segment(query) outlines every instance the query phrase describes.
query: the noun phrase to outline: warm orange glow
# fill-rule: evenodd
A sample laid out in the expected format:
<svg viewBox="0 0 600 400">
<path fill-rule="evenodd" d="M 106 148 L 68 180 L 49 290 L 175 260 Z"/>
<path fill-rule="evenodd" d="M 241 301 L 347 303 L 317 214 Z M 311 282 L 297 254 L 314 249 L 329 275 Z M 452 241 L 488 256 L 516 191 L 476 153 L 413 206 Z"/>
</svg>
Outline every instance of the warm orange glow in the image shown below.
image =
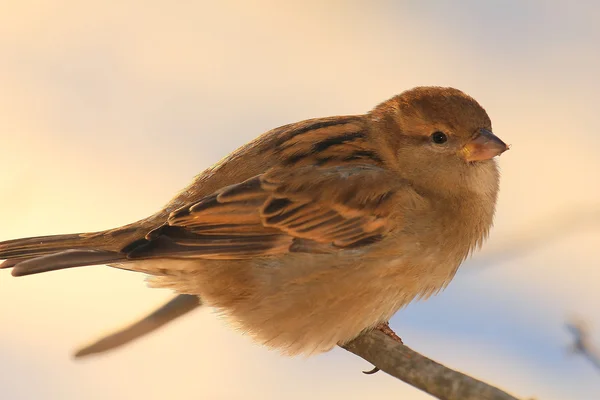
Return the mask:
<svg viewBox="0 0 600 400">
<path fill-rule="evenodd" d="M 460 313 L 466 316 L 485 308 L 496 310 L 486 318 L 513 326 L 515 330 L 548 340 L 557 355 L 568 345 L 561 323 L 572 312 L 583 315 L 600 333 L 598 246 L 599 227 L 584 212 L 600 208 L 597 107 L 598 31 L 579 36 L 577 26 L 585 26 L 589 10 L 573 16 L 540 3 L 549 19 L 579 18 L 582 22 L 565 25 L 564 40 L 558 25 L 541 18 L 526 24 L 540 34 L 532 48 L 525 48 L 524 39 L 498 27 L 494 43 L 479 38 L 488 28 L 470 23 L 481 17 L 444 18 L 437 12 L 384 2 L 318 2 L 288 3 L 265 1 L 260 5 L 241 2 L 134 2 L 12 1 L 0 14 L 0 240 L 25 236 L 97 230 L 131 222 L 154 212 L 201 170 L 264 131 L 289 122 L 326 115 L 360 113 L 404 89 L 423 84 L 456 86 L 476 98 L 489 112 L 497 135 L 514 146 L 501 158 L 502 184 L 495 229 L 482 254 L 528 234 L 552 231 L 564 209 L 584 213 L 565 216 L 567 223 L 583 220 L 581 228 L 519 259 L 457 276 L 459 292 L 448 290 L 436 304 L 441 311 L 448 298 L 465 307 Z M 228 328 L 210 310 L 198 311 L 156 334 L 122 350 L 79 363 L 69 359 L 72 350 L 158 306 L 170 296 L 169 291 L 146 289 L 143 276 L 96 266 L 13 280 L 8 271 L 0 271 L 0 399 L 314 398 L 360 399 L 391 395 L 406 399 L 430 398 L 382 374 L 363 376 L 367 363 L 341 351 L 305 360 L 283 358 L 255 345 Z M 472 336 L 486 321 L 472 320 L 457 333 L 439 312 L 425 327 L 403 322 L 402 312 L 391 322 L 408 345 L 440 361 L 523 396 L 542 398 L 590 398 L 598 383 L 567 383 L 541 367 L 551 364 L 523 356 L 524 343 L 500 346 L 496 341 Z M 563 357 L 565 371 L 576 361 Z M 519 1 L 510 4 L 519 15 Z"/>
</svg>

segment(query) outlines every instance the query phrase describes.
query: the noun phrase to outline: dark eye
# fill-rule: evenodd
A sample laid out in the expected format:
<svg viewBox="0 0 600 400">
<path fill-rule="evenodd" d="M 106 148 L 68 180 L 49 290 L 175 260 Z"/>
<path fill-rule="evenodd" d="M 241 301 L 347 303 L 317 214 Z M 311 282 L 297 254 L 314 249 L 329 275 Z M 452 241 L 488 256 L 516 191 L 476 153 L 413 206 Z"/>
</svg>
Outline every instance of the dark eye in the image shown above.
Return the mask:
<svg viewBox="0 0 600 400">
<path fill-rule="evenodd" d="M 437 144 L 441 144 L 445 143 L 448 139 L 446 134 L 442 132 L 438 131 L 436 132 L 434 132 L 431 136 L 432 141 Z"/>
</svg>

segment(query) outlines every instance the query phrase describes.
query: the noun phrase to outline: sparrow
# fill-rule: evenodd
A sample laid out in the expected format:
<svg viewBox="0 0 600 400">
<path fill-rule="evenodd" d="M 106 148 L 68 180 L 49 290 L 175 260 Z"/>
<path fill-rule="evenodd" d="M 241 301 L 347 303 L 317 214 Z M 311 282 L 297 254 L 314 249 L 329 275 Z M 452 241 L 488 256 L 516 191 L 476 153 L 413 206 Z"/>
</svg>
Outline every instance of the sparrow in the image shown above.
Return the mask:
<svg viewBox="0 0 600 400">
<path fill-rule="evenodd" d="M 385 331 L 389 318 L 414 300 L 427 298 L 447 287 L 463 261 L 485 241 L 492 226 L 499 187 L 499 174 L 495 158 L 509 147 L 492 133 L 490 117 L 478 102 L 458 89 L 441 87 L 414 87 L 380 104 L 365 114 L 312 119 L 273 128 L 198 175 L 157 214 L 121 227 L 99 232 L 34 237 L 0 242 L 0 268 L 12 268 L 13 277 L 88 265 L 104 265 L 148 274 L 150 286 L 173 289 L 191 310 L 201 302 L 218 310 L 234 326 L 262 344 L 288 355 L 319 353 L 348 342 L 366 330 L 377 328 Z"/>
</svg>

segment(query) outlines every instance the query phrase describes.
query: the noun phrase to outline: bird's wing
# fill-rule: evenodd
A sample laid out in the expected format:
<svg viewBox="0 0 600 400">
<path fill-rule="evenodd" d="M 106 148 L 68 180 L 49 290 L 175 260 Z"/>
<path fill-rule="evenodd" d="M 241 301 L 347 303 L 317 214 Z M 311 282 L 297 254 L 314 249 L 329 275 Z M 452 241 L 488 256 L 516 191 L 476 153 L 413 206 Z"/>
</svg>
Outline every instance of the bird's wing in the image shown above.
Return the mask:
<svg viewBox="0 0 600 400">
<path fill-rule="evenodd" d="M 129 259 L 163 257 L 182 257 L 216 259 L 240 259 L 294 252 L 334 252 L 344 248 L 354 248 L 367 245 L 382 239 L 401 222 L 397 215 L 398 205 L 418 202 L 418 195 L 392 172 L 378 167 L 364 166 L 312 167 L 292 169 L 274 169 L 238 184 L 226 187 L 203 199 L 172 212 L 166 224 L 150 232 L 143 241 L 138 241 L 123 249 Z"/>
</svg>

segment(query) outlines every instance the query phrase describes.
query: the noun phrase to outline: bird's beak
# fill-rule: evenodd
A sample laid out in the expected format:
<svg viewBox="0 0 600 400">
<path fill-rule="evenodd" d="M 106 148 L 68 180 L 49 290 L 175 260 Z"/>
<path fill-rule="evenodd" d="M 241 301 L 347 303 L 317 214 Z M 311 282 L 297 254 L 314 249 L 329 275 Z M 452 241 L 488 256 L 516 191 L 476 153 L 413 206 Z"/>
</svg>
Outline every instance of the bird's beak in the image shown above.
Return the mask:
<svg viewBox="0 0 600 400">
<path fill-rule="evenodd" d="M 465 160 L 470 162 L 488 160 L 500 154 L 509 149 L 507 145 L 490 131 L 485 129 L 480 129 L 478 133 L 462 148 L 461 153 Z"/>
</svg>

